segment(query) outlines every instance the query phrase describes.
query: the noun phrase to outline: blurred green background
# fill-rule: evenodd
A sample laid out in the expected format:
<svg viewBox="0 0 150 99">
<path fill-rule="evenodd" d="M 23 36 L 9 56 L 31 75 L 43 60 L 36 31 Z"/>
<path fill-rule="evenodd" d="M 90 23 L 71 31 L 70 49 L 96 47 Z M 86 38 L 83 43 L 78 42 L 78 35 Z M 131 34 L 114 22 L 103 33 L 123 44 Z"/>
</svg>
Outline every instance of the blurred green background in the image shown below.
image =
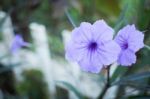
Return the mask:
<svg viewBox="0 0 150 99">
<path fill-rule="evenodd" d="M 63 30 L 67 30 L 71 31 L 73 28 L 64 11 L 67 10 L 75 25 L 79 26 L 80 23 L 84 21 L 90 22 L 92 23 L 100 19 L 104 19 L 109 25 L 115 29 L 116 33 L 119 29 L 128 24 L 135 24 L 139 30 L 144 32 L 145 36 L 145 41 L 144 39 L 145 44 L 150 45 L 150 0 L 0 0 L 0 11 L 4 12 L 9 16 L 10 16 L 13 28 L 13 34 L 22 34 L 25 41 L 32 43 L 33 41 L 31 36 L 31 32 L 29 27 L 30 23 L 35 22 L 42 24 L 46 27 L 48 38 L 48 44 L 50 49 L 51 57 L 57 61 L 57 59 L 61 59 L 65 61 L 64 57 L 65 53 L 63 40 L 62 33 Z M 56 93 L 51 95 L 48 89 L 47 84 L 44 80 L 42 71 L 34 69 L 30 70 L 24 70 L 22 74 L 22 81 L 15 80 L 18 78 L 14 74 L 12 69 L 4 71 L 2 70 L 7 67 L 2 63 L 4 62 L 0 62 L 1 63 L 0 68 L 0 76 L 0 90 L 4 95 L 3 99 L 50 99 L 48 98 L 57 99 L 65 99 L 69 98 L 68 94 L 68 90 L 73 90 L 79 98 L 86 98 L 91 99 L 91 97 L 86 96 L 79 93 L 72 85 L 64 83 L 64 85 L 68 87 L 68 89 L 64 88 L 60 86 L 56 86 Z M 110 81 L 115 82 L 118 77 L 124 78 L 125 76 L 125 81 L 117 82 L 118 90 L 116 91 L 116 95 L 114 99 L 146 99 L 150 98 L 150 49 L 144 48 L 137 53 L 137 62 L 132 66 L 128 68 L 122 67 L 117 67 L 112 76 Z M 4 23 L 5 18 L 0 20 L 0 41 L 3 42 L 2 31 L 1 32 L 3 21 Z M 129 92 L 127 90 L 128 86 L 134 89 L 133 91 L 137 91 L 137 94 L 128 94 Z M 30 50 L 34 50 L 34 46 L 33 49 L 27 49 Z M 3 56 L 3 52 L 0 55 Z M 135 80 L 136 77 L 140 77 Z M 136 74 L 138 75 L 131 75 Z"/>
</svg>

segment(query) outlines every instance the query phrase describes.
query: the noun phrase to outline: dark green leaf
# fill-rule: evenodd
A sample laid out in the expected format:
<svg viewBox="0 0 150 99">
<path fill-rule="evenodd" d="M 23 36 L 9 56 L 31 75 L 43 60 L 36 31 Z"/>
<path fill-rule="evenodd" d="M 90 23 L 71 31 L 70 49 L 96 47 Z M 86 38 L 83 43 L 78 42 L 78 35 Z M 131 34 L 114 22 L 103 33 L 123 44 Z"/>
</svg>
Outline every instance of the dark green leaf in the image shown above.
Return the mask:
<svg viewBox="0 0 150 99">
<path fill-rule="evenodd" d="M 0 69 L 0 73 L 2 73 L 10 70 L 17 66 L 19 66 L 23 63 L 14 63 L 16 64 L 12 64 L 4 68 Z"/>
<path fill-rule="evenodd" d="M 118 31 L 122 26 L 124 24 L 125 18 L 124 19 L 125 15 L 125 14 L 127 10 L 128 5 L 126 5 L 120 15 L 118 19 L 114 28 L 115 32 L 114 37 Z"/>
<path fill-rule="evenodd" d="M 58 81 L 55 83 L 59 83 L 62 84 L 68 88 L 70 90 L 74 92 L 79 99 L 86 99 L 86 97 L 82 95 L 79 91 L 80 90 L 77 90 L 74 86 L 67 82 L 62 81 Z"/>
<path fill-rule="evenodd" d="M 122 66 L 118 66 L 114 73 L 113 74 L 110 80 L 112 82 L 116 81 L 117 78 L 122 76 L 128 69 L 128 68 Z"/>
<path fill-rule="evenodd" d="M 150 78 L 150 72 L 143 72 L 145 73 L 140 73 L 127 76 L 121 79 L 120 80 L 113 83 L 111 84 L 114 85 L 119 84 L 123 82 L 129 81 L 142 80 L 140 79 Z"/>
<path fill-rule="evenodd" d="M 75 29 L 76 25 L 72 18 L 67 9 L 66 8 L 65 13 L 69 21 Z"/>
</svg>

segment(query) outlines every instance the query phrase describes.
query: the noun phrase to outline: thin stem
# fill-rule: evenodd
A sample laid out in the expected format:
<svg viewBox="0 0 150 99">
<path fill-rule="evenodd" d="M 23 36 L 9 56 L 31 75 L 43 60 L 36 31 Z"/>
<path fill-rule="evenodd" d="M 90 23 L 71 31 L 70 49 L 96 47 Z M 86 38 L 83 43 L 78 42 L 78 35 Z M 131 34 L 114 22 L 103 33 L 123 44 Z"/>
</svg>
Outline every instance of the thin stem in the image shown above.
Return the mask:
<svg viewBox="0 0 150 99">
<path fill-rule="evenodd" d="M 146 47 L 149 51 L 150 50 L 150 46 L 149 46 L 145 44 L 145 49 Z"/>
<path fill-rule="evenodd" d="M 71 23 L 74 28 L 77 26 L 75 24 L 69 13 L 67 9 L 65 9 L 65 13 L 70 23 Z"/>
<path fill-rule="evenodd" d="M 108 66 L 107 69 L 107 85 L 109 88 L 110 84 L 110 76 L 109 78 L 110 72 L 110 66 Z"/>
<path fill-rule="evenodd" d="M 109 78 L 110 72 L 110 66 L 108 66 L 107 69 L 107 81 L 102 92 L 99 96 L 98 99 L 103 99 L 104 96 L 110 86 L 110 76 Z"/>
</svg>

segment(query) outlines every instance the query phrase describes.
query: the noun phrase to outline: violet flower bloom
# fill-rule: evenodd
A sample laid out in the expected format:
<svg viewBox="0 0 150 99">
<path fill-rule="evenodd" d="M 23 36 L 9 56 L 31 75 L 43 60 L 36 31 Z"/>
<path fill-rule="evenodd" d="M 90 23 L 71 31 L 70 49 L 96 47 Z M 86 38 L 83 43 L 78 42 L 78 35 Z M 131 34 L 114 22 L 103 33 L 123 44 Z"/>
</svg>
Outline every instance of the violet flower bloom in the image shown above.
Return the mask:
<svg viewBox="0 0 150 99">
<path fill-rule="evenodd" d="M 11 47 L 10 49 L 13 54 L 17 52 L 16 51 L 20 49 L 20 48 L 24 46 L 28 46 L 30 44 L 26 42 L 24 42 L 24 41 L 22 37 L 22 36 L 17 34 L 14 38 L 12 42 Z"/>
<path fill-rule="evenodd" d="M 136 62 L 136 57 L 135 53 L 144 46 L 143 39 L 144 41 L 144 34 L 141 32 L 137 30 L 136 29 L 134 25 L 128 25 L 126 26 L 118 32 L 117 36 L 115 37 L 115 41 L 119 44 L 122 50 L 121 51 L 118 59 L 118 63 L 124 66 L 129 66 Z"/>
<path fill-rule="evenodd" d="M 76 61 L 80 66 L 83 71 L 92 72 L 92 73 L 96 73 L 100 72 L 102 68 L 111 64 L 116 61 L 121 50 L 119 46 L 116 42 L 112 40 L 113 36 L 113 29 L 106 24 L 105 21 L 101 20 L 97 21 L 93 24 L 93 25 L 89 23 L 85 22 L 82 22 L 79 27 L 75 28 L 72 32 L 71 39 L 67 46 L 66 47 L 66 58 L 69 60 Z"/>
</svg>

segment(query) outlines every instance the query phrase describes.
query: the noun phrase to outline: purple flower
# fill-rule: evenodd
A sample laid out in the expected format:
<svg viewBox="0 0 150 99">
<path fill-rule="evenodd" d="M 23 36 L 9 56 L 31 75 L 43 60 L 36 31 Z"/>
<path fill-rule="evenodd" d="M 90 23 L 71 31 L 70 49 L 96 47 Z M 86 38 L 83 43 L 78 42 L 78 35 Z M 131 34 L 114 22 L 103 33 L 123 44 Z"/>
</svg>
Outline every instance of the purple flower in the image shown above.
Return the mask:
<svg viewBox="0 0 150 99">
<path fill-rule="evenodd" d="M 114 41 L 112 40 L 113 36 L 113 29 L 106 24 L 105 21 L 101 20 L 97 21 L 93 24 L 93 25 L 89 23 L 85 22 L 82 22 L 79 27 L 75 28 L 72 32 L 71 39 L 67 46 L 66 47 L 66 58 L 69 60 L 76 61 L 80 66 L 82 70 L 89 72 L 96 73 L 100 72 L 103 67 L 111 64 L 117 60 L 120 50 L 120 48 L 118 44 Z"/>
<path fill-rule="evenodd" d="M 143 41 L 144 37 L 143 33 L 137 30 L 136 29 L 134 25 L 128 25 L 126 26 L 118 32 L 117 36 L 115 37 L 115 41 L 119 44 L 122 50 L 121 51 L 118 59 L 118 63 L 122 65 L 127 66 L 131 65 L 136 62 L 136 57 L 135 53 L 140 49 L 143 47 L 144 47 L 144 45 Z"/>
<path fill-rule="evenodd" d="M 24 42 L 24 41 L 22 37 L 22 36 L 17 34 L 14 38 L 12 42 L 11 47 L 10 49 L 12 53 L 14 53 L 22 47 L 24 46 L 28 46 L 30 44 L 26 42 Z"/>
</svg>

